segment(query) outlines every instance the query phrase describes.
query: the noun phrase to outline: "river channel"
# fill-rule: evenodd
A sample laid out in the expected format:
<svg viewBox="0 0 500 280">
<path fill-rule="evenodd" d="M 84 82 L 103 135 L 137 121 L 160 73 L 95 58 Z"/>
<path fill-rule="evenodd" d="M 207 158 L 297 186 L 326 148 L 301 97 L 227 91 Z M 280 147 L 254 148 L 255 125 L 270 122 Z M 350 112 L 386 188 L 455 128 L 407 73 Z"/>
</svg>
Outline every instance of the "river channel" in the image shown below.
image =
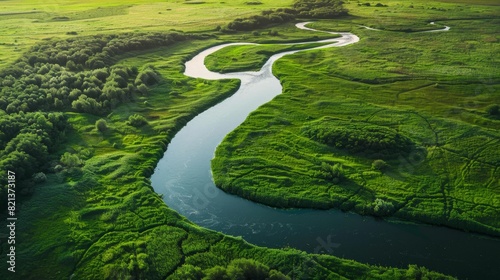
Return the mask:
<svg viewBox="0 0 500 280">
<path fill-rule="evenodd" d="M 272 65 L 279 58 L 299 51 L 285 52 L 272 56 L 260 71 L 222 74 L 211 72 L 203 65 L 206 56 L 231 44 L 225 44 L 207 49 L 186 63 L 185 75 L 193 77 L 208 79 L 241 79 L 241 86 L 235 94 L 198 115 L 175 135 L 163 157 L 159 162 L 151 179 L 156 192 L 163 195 L 166 204 L 198 225 L 235 236 L 239 236 L 256 245 L 277 248 L 288 246 L 309 252 L 330 254 L 370 264 L 401 267 L 416 264 L 463 279 L 498 279 L 500 267 L 500 239 L 482 236 L 442 227 L 419 224 L 386 221 L 337 210 L 278 209 L 255 203 L 221 191 L 213 183 L 210 164 L 216 148 L 226 135 L 242 123 L 250 113 L 280 94 L 282 90 L 279 80 L 272 75 Z M 341 47 L 360 41 L 356 35 L 349 33 L 334 33 L 342 36 L 325 42 L 332 42 L 319 48 L 330 48 Z M 300 23 L 297 27 L 314 31 L 306 27 L 306 23 Z"/>
</svg>

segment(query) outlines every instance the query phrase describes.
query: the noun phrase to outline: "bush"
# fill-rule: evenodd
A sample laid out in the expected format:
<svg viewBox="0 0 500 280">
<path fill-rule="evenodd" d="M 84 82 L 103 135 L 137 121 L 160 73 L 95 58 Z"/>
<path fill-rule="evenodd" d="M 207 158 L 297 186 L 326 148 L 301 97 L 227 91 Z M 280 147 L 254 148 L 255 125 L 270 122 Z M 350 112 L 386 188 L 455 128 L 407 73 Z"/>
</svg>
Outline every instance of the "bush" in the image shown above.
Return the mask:
<svg viewBox="0 0 500 280">
<path fill-rule="evenodd" d="M 95 124 L 96 128 L 99 132 L 104 132 L 108 130 L 107 122 L 103 119 L 98 119 L 100 120 L 97 120 Z"/>
<path fill-rule="evenodd" d="M 278 31 L 273 30 L 269 30 L 268 33 L 268 35 L 273 36 L 278 36 L 279 35 Z"/>
<path fill-rule="evenodd" d="M 341 164 L 337 163 L 333 165 L 333 166 L 325 162 L 322 162 L 321 167 L 321 177 L 330 181 L 335 184 L 340 182 L 344 177 L 344 172 Z"/>
<path fill-rule="evenodd" d="M 387 216 L 391 214 L 394 210 L 394 206 L 392 203 L 379 198 L 376 198 L 373 204 L 373 210 L 375 215 L 380 216 Z"/>
<path fill-rule="evenodd" d="M 47 179 L 46 175 L 42 172 L 37 173 L 33 174 L 32 178 L 35 183 L 41 183 L 46 181 Z"/>
<path fill-rule="evenodd" d="M 69 168 L 76 167 L 83 165 L 83 161 L 75 154 L 72 154 L 67 152 L 62 155 L 60 160 L 62 164 Z"/>
<path fill-rule="evenodd" d="M 140 84 L 137 88 L 142 95 L 147 95 L 148 93 L 148 87 L 144 84 Z"/>
<path fill-rule="evenodd" d="M 378 159 L 376 160 L 374 160 L 372 164 L 372 169 L 373 169 L 377 170 L 382 171 L 386 170 L 389 166 L 384 160 Z"/>
<path fill-rule="evenodd" d="M 143 116 L 136 114 L 132 115 L 128 118 L 128 124 L 135 127 L 140 127 L 145 125 L 148 123 L 146 119 Z"/>
<path fill-rule="evenodd" d="M 500 115 L 500 106 L 497 104 L 491 104 L 493 105 L 489 105 L 486 109 L 486 111 L 489 116 L 493 116 L 495 117 Z"/>
<path fill-rule="evenodd" d="M 54 168 L 54 172 L 56 172 L 57 173 L 62 171 L 63 169 L 64 168 L 60 165 L 56 165 Z"/>
</svg>

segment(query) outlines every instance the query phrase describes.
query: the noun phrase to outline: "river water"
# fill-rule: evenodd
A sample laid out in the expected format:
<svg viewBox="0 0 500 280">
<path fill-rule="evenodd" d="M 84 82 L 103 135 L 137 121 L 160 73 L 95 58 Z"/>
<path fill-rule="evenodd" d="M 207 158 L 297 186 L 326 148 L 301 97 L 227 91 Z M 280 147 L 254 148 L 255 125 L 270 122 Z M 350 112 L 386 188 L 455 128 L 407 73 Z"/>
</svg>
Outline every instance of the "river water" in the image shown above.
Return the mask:
<svg viewBox="0 0 500 280">
<path fill-rule="evenodd" d="M 210 163 L 216 148 L 226 135 L 240 125 L 251 112 L 280 94 L 282 89 L 278 79 L 272 75 L 272 64 L 281 57 L 298 51 L 285 52 L 272 56 L 260 71 L 222 74 L 210 72 L 204 67 L 204 57 L 230 44 L 226 44 L 205 50 L 186 63 L 185 75 L 208 79 L 236 78 L 241 80 L 240 89 L 232 96 L 200 114 L 179 131 L 173 139 L 151 178 L 155 191 L 163 195 L 166 204 L 198 225 L 231 235 L 239 236 L 256 245 L 277 248 L 288 246 L 314 253 L 324 253 L 356 260 L 365 263 L 388 266 L 406 267 L 410 264 L 416 264 L 464 279 L 497 279 L 500 267 L 500 239 L 490 238 L 446 228 L 420 224 L 396 223 L 336 210 L 286 209 L 277 209 L 249 201 L 222 191 L 213 184 Z M 349 33 L 340 33 L 342 37 L 334 39 L 332 44 L 320 48 L 345 46 L 360 41 L 356 35 Z M 296 27 L 308 29 L 303 22 Z"/>
</svg>

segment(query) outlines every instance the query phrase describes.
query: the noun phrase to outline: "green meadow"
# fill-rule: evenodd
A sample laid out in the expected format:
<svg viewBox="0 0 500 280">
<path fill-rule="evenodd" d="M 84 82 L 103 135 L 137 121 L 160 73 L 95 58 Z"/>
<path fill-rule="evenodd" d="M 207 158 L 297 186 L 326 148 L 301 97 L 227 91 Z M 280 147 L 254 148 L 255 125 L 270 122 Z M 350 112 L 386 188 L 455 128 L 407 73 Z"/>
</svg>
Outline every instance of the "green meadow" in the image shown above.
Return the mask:
<svg viewBox="0 0 500 280">
<path fill-rule="evenodd" d="M 55 278 L 95 279 L 220 279 L 221 275 L 233 278 L 245 273 L 256 279 L 340 279 L 374 277 L 381 279 L 413 279 L 419 275 L 448 278 L 440 274 L 412 265 L 405 269 L 371 266 L 326 255 L 311 255 L 291 248 L 279 250 L 254 246 L 241 239 L 198 227 L 170 209 L 152 189 L 149 178 L 175 132 L 198 113 L 233 93 L 239 85 L 237 81 L 208 81 L 188 78 L 183 75 L 182 63 L 201 50 L 218 42 L 212 39 L 175 43 L 171 46 L 144 51 L 132 51 L 116 57 L 110 63 L 121 70 L 137 67 L 139 71 L 153 67 L 160 78 L 154 85 L 149 86 L 147 95 L 138 94 L 104 115 L 75 112 L 66 113 L 71 128 L 66 131 L 65 139 L 50 157 L 57 165 L 48 172 L 45 182 L 27 186 L 23 195 L 19 197 L 18 219 L 23 221 L 17 229 L 17 271 L 13 279 Z M 130 117 L 140 115 L 144 121 L 135 124 Z M 7 244 L 2 242 L 2 254 L 7 252 Z M 2 269 L 2 274 L 12 280 L 12 275 Z M 104 120 L 105 126 L 97 125 Z"/>
<path fill-rule="evenodd" d="M 228 136 L 218 148 L 212 164 L 216 185 L 227 191 L 261 203 L 281 207 L 338 208 L 363 214 L 424 222 L 495 235 L 500 235 L 500 186 L 498 181 L 500 122 L 494 108 L 498 108 L 500 81 L 498 24 L 500 20 L 500 8 L 490 5 L 468 5 L 434 2 L 419 2 L 385 1 L 386 7 L 365 6 L 350 2 L 347 6 L 352 11 L 349 18 L 339 21 L 317 21 L 309 26 L 323 30 L 348 30 L 360 36 L 361 42 L 347 47 L 303 52 L 279 59 L 273 71 L 283 84 L 283 94 L 251 114 L 245 122 Z M 444 26 L 452 27 L 448 32 L 414 33 Z M 364 25 L 382 30 L 368 30 L 358 25 Z"/>
<path fill-rule="evenodd" d="M 0 21 L 2 28 L 0 32 L 0 67 L 4 67 L 13 61 L 37 42 L 51 38 L 63 38 L 74 37 L 75 32 L 79 35 L 111 34 L 119 32 L 150 31 L 167 31 L 171 29 L 186 31 L 212 31 L 218 26 L 226 24 L 236 17 L 243 17 L 256 14 L 263 10 L 289 6 L 294 0 L 263 1 L 260 5 L 248 5 L 246 0 L 226 1 L 186 1 L 182 0 L 170 1 L 149 0 L 101 1 L 96 0 L 84 1 L 51 0 L 47 1 L 31 0 L 21 2 L 13 0 L 0 1 Z"/>
<path fill-rule="evenodd" d="M 318 43 L 310 43 L 308 44 L 284 45 L 275 45 L 271 44 L 265 45 L 257 45 L 231 46 L 224 48 L 216 53 L 208 56 L 205 61 L 207 69 L 223 73 L 242 71 L 258 71 L 268 59 L 268 58 L 274 54 L 287 51 L 307 49 L 321 46 L 326 44 Z"/>
<path fill-rule="evenodd" d="M 174 135 L 193 117 L 234 93 L 240 85 L 236 80 L 210 81 L 185 77 L 183 63 L 205 48 L 218 44 L 241 41 L 266 45 L 229 48 L 213 55 L 210 69 L 222 71 L 258 70 L 267 57 L 279 51 L 315 46 L 314 44 L 281 46 L 277 44 L 329 38 L 333 36 L 295 29 L 294 21 L 245 32 L 219 32 L 234 19 L 255 16 L 265 10 L 290 7 L 296 1 L 127 1 L 0 0 L 0 161 L 2 221 L 9 217 L 5 210 L 7 169 L 16 172 L 16 274 L 1 270 L 1 279 L 446 279 L 452 278 L 411 264 L 405 268 L 380 267 L 327 255 L 309 254 L 292 248 L 272 249 L 252 245 L 240 238 L 201 228 L 169 208 L 151 186 L 150 177 Z M 282 207 L 336 208 L 377 216 L 389 216 L 499 235 L 498 120 L 498 35 L 499 8 L 494 1 L 482 0 L 473 5 L 464 1 L 412 1 L 383 1 L 387 8 L 350 1 L 344 5 L 350 14 L 338 20 L 318 20 L 312 27 L 325 30 L 350 30 L 359 35 L 362 41 L 349 47 L 304 52 L 281 59 L 273 69 L 284 85 L 284 93 L 252 114 L 243 125 L 225 138 L 212 162 L 215 181 L 223 189 L 266 204 Z M 445 24 L 453 27 L 448 33 L 412 33 L 408 31 L 429 30 Z M 2 256 L 11 250 L 6 238 L 0 238 Z M 386 31 L 368 31 L 358 25 L 365 25 Z M 360 150 L 358 142 L 369 148 Z M 344 136 L 346 131 L 356 139 Z"/>
</svg>

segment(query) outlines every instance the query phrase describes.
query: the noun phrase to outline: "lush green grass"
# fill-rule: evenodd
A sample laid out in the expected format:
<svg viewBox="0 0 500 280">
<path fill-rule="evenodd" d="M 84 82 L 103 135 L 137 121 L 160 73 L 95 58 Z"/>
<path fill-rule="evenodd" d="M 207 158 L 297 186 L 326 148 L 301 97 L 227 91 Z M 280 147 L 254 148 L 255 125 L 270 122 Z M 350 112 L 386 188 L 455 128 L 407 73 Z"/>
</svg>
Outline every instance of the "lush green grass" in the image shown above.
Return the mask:
<svg viewBox="0 0 500 280">
<path fill-rule="evenodd" d="M 0 271 L 1 279 L 135 279 L 200 279 L 216 266 L 233 270 L 234 263 L 244 261 L 280 274 L 294 277 L 325 279 L 337 278 L 414 279 L 421 274 L 446 279 L 446 277 L 422 268 L 410 267 L 406 270 L 371 266 L 326 255 L 310 255 L 293 249 L 281 250 L 256 247 L 242 240 L 198 227 L 170 209 L 153 190 L 148 179 L 167 146 L 168 142 L 183 125 L 201 111 L 233 93 L 238 86 L 238 81 L 208 81 L 184 77 L 182 63 L 201 50 L 219 41 L 212 39 L 200 41 L 192 40 L 153 50 L 129 52 L 113 59 L 119 65 L 144 69 L 152 66 L 161 77 L 160 82 L 149 90 L 147 95 L 135 96 L 133 101 L 118 106 L 107 117 L 75 112 L 66 113 L 73 128 L 66 132 L 65 142 L 60 145 L 55 155 L 69 153 L 78 156 L 85 164 L 81 167 L 67 167 L 50 174 L 46 182 L 33 187 L 30 198 L 18 196 L 17 216 L 20 222 L 17 229 L 16 274 L 12 275 L 6 270 Z M 147 124 L 137 127 L 129 125 L 130 116 L 140 115 L 147 120 Z M 106 129 L 99 131 L 95 123 L 101 120 L 106 121 Z M 5 255 L 8 246 L 2 238 L 1 253 Z"/>
<path fill-rule="evenodd" d="M 388 215 L 496 235 L 500 235 L 500 196 L 499 173 L 500 121 L 487 113 L 488 105 L 500 103 L 498 25 L 500 10 L 497 6 L 472 6 L 414 1 L 414 9 L 400 1 L 384 1 L 389 7 L 356 7 L 350 2 L 353 17 L 340 21 L 324 21 L 311 24 L 314 28 L 331 30 L 337 28 L 350 30 L 361 37 L 360 43 L 341 48 L 305 52 L 283 58 L 276 63 L 274 71 L 284 85 L 284 93 L 256 111 L 219 146 L 212 164 L 216 184 L 225 190 L 262 203 L 282 207 L 336 208 L 380 216 Z M 389 166 L 380 170 L 373 168 L 373 153 L 350 149 L 330 137 L 353 136 L 350 140 L 362 143 L 372 143 L 385 128 L 395 132 L 415 143 L 407 155 L 394 153 L 392 158 L 380 155 Z M 363 24 L 389 30 L 392 22 L 401 22 L 408 26 L 419 19 L 422 23 L 439 18 L 455 19 L 436 22 L 453 27 L 451 31 L 438 33 L 411 33 L 367 30 L 356 25 Z M 446 13 L 427 7 L 447 8 Z M 362 129 L 349 130 L 360 125 Z M 367 138 L 359 142 L 358 136 Z M 386 209 L 380 210 L 381 202 Z"/>
<path fill-rule="evenodd" d="M 412 271 L 371 267 L 350 261 L 345 261 L 329 256 L 310 256 L 294 250 L 282 251 L 255 247 L 241 240 L 200 228 L 192 224 L 167 207 L 151 188 L 147 179 L 166 147 L 166 141 L 193 115 L 234 90 L 238 83 L 225 81 L 205 81 L 189 79 L 181 74 L 181 63 L 193 52 L 205 46 L 211 42 L 189 42 L 167 49 L 162 49 L 149 53 L 137 53 L 119 63 L 130 66 L 149 64 L 155 66 L 168 81 L 154 89 L 149 96 L 141 99 L 147 100 L 149 105 L 138 103 L 121 106 L 106 118 L 109 130 L 104 134 L 97 131 L 93 123 L 99 118 L 83 114 L 72 114 L 70 120 L 75 129 L 65 146 L 67 151 L 80 154 L 91 154 L 82 170 L 69 170 L 49 176 L 49 180 L 36 188 L 33 195 L 25 204 L 18 217 L 23 223 L 18 232 L 18 266 L 17 279 L 30 278 L 34 275 L 45 278 L 66 278 L 73 274 L 74 279 L 144 277 L 150 279 L 163 279 L 170 275 L 173 280 L 193 269 L 203 271 L 215 266 L 227 266 L 231 260 L 239 258 L 252 258 L 291 276 L 298 273 L 325 279 L 329 277 L 363 277 L 376 273 L 380 279 L 405 275 L 411 276 Z M 136 113 L 147 117 L 149 126 L 139 129 L 124 124 L 129 116 Z M 177 92 L 170 91 L 173 82 Z M 296 264 L 308 269 L 295 269 Z"/>
<path fill-rule="evenodd" d="M 418 0 L 409 2 L 399 0 L 389 0 L 380 2 L 388 6 L 386 7 L 375 7 L 376 2 L 364 1 L 360 1 L 360 3 L 371 3 L 371 6 L 358 6 L 358 2 L 354 1 L 349 1 L 345 6 L 350 10 L 353 17 L 352 22 L 358 24 L 364 25 L 385 30 L 400 31 L 404 31 L 408 32 L 434 29 L 441 26 L 442 22 L 436 22 L 436 25 L 429 25 L 429 22 L 449 19 L 492 18 L 498 18 L 498 5 L 497 1 L 491 0 L 479 1 L 479 3 L 489 5 L 475 5 L 476 1 L 472 0 L 452 1 L 432 1 Z"/>
<path fill-rule="evenodd" d="M 259 71 L 269 57 L 277 53 L 288 51 L 306 49 L 320 46 L 325 44 L 317 43 L 310 43 L 308 44 L 280 45 L 255 45 L 233 46 L 227 47 L 215 53 L 208 56 L 205 60 L 206 66 L 209 70 L 224 73 L 242 71 Z"/>
<path fill-rule="evenodd" d="M 234 92 L 238 85 L 237 81 L 208 81 L 183 77 L 182 63 L 197 52 L 220 41 L 213 39 L 202 41 L 192 40 L 164 48 L 146 51 L 137 51 L 113 58 L 117 64 L 143 69 L 153 65 L 161 77 L 160 82 L 146 94 L 117 107 L 108 115 L 102 116 L 80 113 L 66 113 L 73 128 L 55 153 L 57 157 L 66 153 L 74 154 L 84 161 L 84 167 L 67 168 L 48 175 L 47 182 L 35 186 L 30 197 L 18 197 L 18 212 L 19 226 L 17 232 L 17 279 L 134 279 L 189 279 L 187 275 L 198 275 L 199 279 L 215 266 L 229 268 L 238 259 L 251 259 L 292 278 L 314 279 L 416 279 L 424 277 L 447 279 L 443 276 L 411 265 L 408 270 L 370 266 L 326 255 L 311 255 L 291 249 L 279 250 L 256 247 L 243 240 L 197 227 L 169 208 L 153 190 L 148 179 L 171 138 L 193 116 Z M 244 1 L 214 2 L 187 5 L 185 1 L 57 1 L 10 1 L 0 1 L 0 19 L 3 28 L 0 32 L 0 67 L 5 68 L 23 52 L 44 38 L 61 38 L 72 37 L 66 32 L 77 32 L 79 36 L 128 31 L 161 31 L 172 28 L 194 31 L 211 30 L 235 17 L 256 14 L 261 10 L 289 4 L 293 1 L 263 1 L 263 5 L 245 5 Z M 311 61 L 309 74 L 294 81 L 287 80 L 287 71 L 300 65 L 290 59 L 279 68 L 288 88 L 299 84 L 298 89 L 306 89 L 293 99 L 318 108 L 316 116 L 290 114 L 299 110 L 298 105 L 284 102 L 271 114 L 276 125 L 251 136 L 256 137 L 283 127 L 284 141 L 276 144 L 285 151 L 306 148 L 299 175 L 307 174 L 311 162 L 326 163 L 334 169 L 335 163 L 342 163 L 342 181 L 353 188 L 362 188 L 351 174 L 358 168 L 365 169 L 372 162 L 345 155 L 344 159 L 338 158 L 336 152 L 300 134 L 305 123 L 323 117 L 331 105 L 339 104 L 340 112 L 358 112 L 360 101 L 369 90 L 383 89 L 386 93 L 393 93 L 388 84 L 373 88 L 369 85 L 347 81 L 326 75 L 334 82 L 352 87 L 347 103 L 322 92 L 314 97 L 308 84 L 301 85 L 305 77 L 319 77 L 314 66 L 322 57 L 312 58 L 305 56 L 302 60 Z M 255 41 L 290 41 L 324 35 L 304 35 L 305 31 L 290 32 L 290 25 L 278 29 L 278 36 L 242 34 L 220 36 L 225 41 L 251 39 Z M 496 123 L 483 117 L 483 106 L 491 100 L 480 96 L 473 100 L 478 107 L 457 107 L 453 112 L 470 120 L 481 121 L 493 127 Z M 404 120 L 414 128 L 424 127 L 408 136 L 418 143 L 425 143 L 429 132 L 421 118 L 409 113 Z M 373 112 L 373 125 L 384 125 L 387 118 L 394 115 L 391 109 L 378 114 L 379 108 L 368 101 L 363 105 L 367 112 Z M 137 113 L 148 121 L 142 128 L 129 125 L 129 118 Z M 371 201 L 371 193 L 361 190 L 356 194 L 362 202 Z M 255 179 L 275 177 L 289 185 L 289 172 L 282 176 L 260 176 Z M 107 129 L 99 132 L 95 123 L 101 119 L 105 119 Z M 467 168 L 479 174 L 482 169 L 474 169 L 481 162 L 475 162 Z M 2 269 L 1 279 L 12 279 L 13 275 Z M 369 170 L 363 176 L 381 177 L 379 173 Z M 463 131 L 474 138 L 477 132 L 465 127 Z M 2 238 L 1 253 L 5 256 L 7 245 Z M 416 80 L 409 84 L 418 87 L 426 83 Z M 461 158 L 460 151 L 445 155 Z M 460 145 L 475 151 L 468 141 Z M 463 104 L 470 104 L 464 89 Z M 447 88 L 439 84 L 444 99 Z M 394 95 L 388 94 L 380 103 L 390 100 Z M 495 154 L 485 149 L 484 153 L 495 159 Z M 338 195 L 343 195 L 344 188 L 337 186 Z M 297 135 L 305 144 L 295 143 Z M 313 102 L 305 96 L 320 98 Z M 400 87 L 405 88 L 409 85 L 400 81 Z M 414 207 L 424 207 L 426 200 Z M 357 28 L 349 21 L 348 28 Z M 274 168 L 270 161 L 266 168 Z M 318 178 L 318 186 L 325 181 Z M 284 162 L 293 157 L 291 152 Z M 451 145 L 449 150 L 460 149 Z M 307 177 L 297 176 L 298 181 Z"/>
<path fill-rule="evenodd" d="M 291 4 L 293 0 L 264 1 L 262 5 L 245 5 L 246 0 L 226 1 L 207 1 L 203 4 L 195 5 L 186 5 L 186 1 L 167 1 L 153 0 L 97 1 L 99 0 L 81 1 L 53 0 L 47 1 L 30 0 L 24 1 L 12 0 L 0 1 L 0 23 L 2 27 L 0 31 L 0 68 L 4 67 L 14 60 L 38 41 L 54 37 L 59 38 L 72 37 L 66 32 L 76 32 L 80 35 L 92 35 L 104 33 L 111 33 L 137 31 L 162 31 L 173 29 L 188 31 L 213 30 L 218 26 L 222 26 L 236 17 L 241 17 L 258 14 L 263 10 L 287 6 Z"/>
</svg>

